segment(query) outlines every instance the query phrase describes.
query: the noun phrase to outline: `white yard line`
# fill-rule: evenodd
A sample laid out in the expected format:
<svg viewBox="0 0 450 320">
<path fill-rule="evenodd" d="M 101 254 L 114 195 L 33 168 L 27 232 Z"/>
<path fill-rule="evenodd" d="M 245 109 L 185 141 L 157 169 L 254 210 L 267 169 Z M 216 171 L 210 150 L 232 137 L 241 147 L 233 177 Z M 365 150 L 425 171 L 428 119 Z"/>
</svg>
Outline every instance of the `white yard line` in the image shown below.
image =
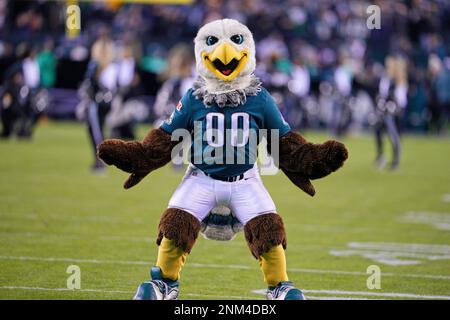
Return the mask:
<svg viewBox="0 0 450 320">
<path fill-rule="evenodd" d="M 131 291 L 114 290 L 92 289 L 75 289 L 75 290 L 64 288 L 50 288 L 38 287 L 16 286 L 0 286 L 0 290 L 13 290 L 46 291 L 69 292 L 81 292 L 104 293 L 122 293 L 131 295 L 134 293 Z M 182 296 L 211 298 L 226 299 L 254 300 L 263 300 L 263 298 L 259 298 L 246 296 L 222 295 L 214 295 L 191 293 L 186 293 Z M 307 298 L 311 300 L 367 300 L 367 298 L 341 297 L 337 296 L 323 297 L 319 296 L 308 296 Z"/>
<path fill-rule="evenodd" d="M 350 275 L 359 276 L 363 276 L 367 277 L 367 273 L 365 272 L 350 271 L 334 270 L 309 269 L 295 268 L 293 269 L 291 267 L 288 272 L 311 273 L 327 274 Z M 382 272 L 382 276 L 395 277 L 421 278 L 427 279 L 444 280 L 450 280 L 450 275 L 439 275 L 417 274 L 406 274 Z"/>
<path fill-rule="evenodd" d="M 20 213 L 0 213 L 0 217 L 5 225 L 5 220 L 30 220 L 40 222 L 44 224 L 47 224 L 54 221 L 73 223 L 94 223 L 117 224 L 136 224 L 141 225 L 145 223 L 144 219 L 137 217 L 130 219 L 125 218 L 121 216 L 93 215 L 69 216 L 62 214 L 51 214 L 39 215 L 35 213 L 30 213 L 26 214 Z M 368 228 L 359 228 L 343 226 L 320 225 L 308 224 L 292 224 L 293 227 L 300 229 L 306 232 L 331 232 L 342 233 L 347 232 L 364 233 L 374 229 Z M 17 223 L 8 223 L 8 226 L 21 226 Z"/>
<path fill-rule="evenodd" d="M 53 257 L 13 256 L 0 256 L 0 260 L 34 261 L 49 262 L 60 262 L 79 263 L 102 264 L 134 265 L 144 265 L 148 266 L 152 263 L 148 261 L 130 260 L 109 260 L 87 259 Z M 364 272 L 344 271 L 336 270 L 314 269 L 290 268 L 287 272 L 304 273 L 329 274 L 333 274 L 355 276 L 366 276 L 368 275 Z M 253 267 L 244 265 L 211 264 L 189 263 L 185 268 L 203 268 L 226 269 L 231 269 L 250 270 L 254 269 Z M 417 278 L 441 280 L 450 280 L 450 275 L 439 275 L 417 274 L 386 273 L 385 273 L 382 273 L 382 276 L 395 277 L 404 277 Z"/>
<path fill-rule="evenodd" d="M 304 289 L 300 289 L 306 294 L 310 293 L 315 294 L 321 294 L 338 296 L 342 295 L 349 296 L 364 296 L 369 297 L 392 298 L 419 299 L 433 299 L 450 300 L 450 296 L 436 295 L 422 295 L 407 293 L 396 293 L 388 292 L 384 293 L 382 292 L 360 291 L 354 291 L 332 290 L 324 290 Z M 256 290 L 252 290 L 253 293 L 262 295 L 267 291 L 264 289 L 258 289 Z M 323 297 L 328 299 L 336 297 Z M 311 298 L 312 296 L 306 295 L 307 298 Z M 316 298 L 322 298 L 321 296 Z"/>
<path fill-rule="evenodd" d="M 401 252 L 409 253 L 422 254 L 450 255 L 450 246 L 441 244 L 426 244 L 404 243 L 366 242 L 349 242 L 347 247 L 366 250 L 370 249 L 375 250 Z"/>
<path fill-rule="evenodd" d="M 19 290 L 42 291 L 63 291 L 84 292 L 107 293 L 125 293 L 131 295 L 134 293 L 131 291 L 107 290 L 95 289 L 79 289 L 73 290 L 65 288 L 49 288 L 37 287 L 15 286 L 0 286 L 0 290 L 4 289 L 9 290 Z M 222 299 L 229 299 L 252 300 L 264 300 L 263 298 L 259 298 L 244 296 L 239 296 L 229 295 L 231 296 L 223 295 L 214 295 L 191 293 L 186 293 L 182 296 L 197 297 L 211 298 Z M 318 297 L 308 296 L 309 299 L 314 300 L 362 300 L 365 298 L 356 298 L 334 297 Z"/>
<path fill-rule="evenodd" d="M 330 250 L 329 253 L 334 256 L 344 257 L 353 256 L 360 256 L 364 258 L 372 260 L 379 263 L 395 266 L 404 265 L 416 265 L 428 260 L 434 261 L 437 260 L 450 260 L 450 246 L 446 245 L 406 243 L 365 242 L 349 242 L 347 245 L 348 249 Z"/>
<path fill-rule="evenodd" d="M 400 298 L 423 299 L 437 299 L 450 300 L 450 296 L 434 295 L 422 295 L 406 293 L 385 293 L 379 292 L 357 291 L 352 291 L 330 290 L 302 290 L 303 292 L 308 293 L 324 294 L 343 295 L 355 295 L 368 296 L 379 297 Z"/>
<path fill-rule="evenodd" d="M 219 298 L 228 299 L 256 300 L 266 300 L 263 298 L 259 298 L 244 296 L 237 296 L 215 295 L 201 294 L 193 293 L 182 294 L 193 297 Z M 310 300 L 368 300 L 367 298 L 363 298 L 343 297 L 329 297 L 309 296 L 309 294 L 306 298 Z"/>
<path fill-rule="evenodd" d="M 422 295 L 406 293 L 384 293 L 378 292 L 356 291 L 326 290 L 310 290 L 302 289 L 303 293 L 323 294 L 328 295 L 330 294 L 335 296 L 329 297 L 306 296 L 310 299 L 336 300 L 339 299 L 358 299 L 360 298 L 344 297 L 340 297 L 340 295 L 353 296 L 353 295 L 360 296 L 378 297 L 387 298 L 398 298 L 421 299 L 437 299 L 450 300 L 450 296 L 434 295 Z M 132 291 L 95 289 L 78 289 L 74 290 L 66 288 L 50 288 L 38 287 L 16 286 L 0 286 L 0 289 L 11 290 L 22 290 L 45 291 L 60 291 L 83 292 L 106 293 L 119 293 L 132 294 Z M 220 295 L 214 295 L 190 293 L 186 293 L 185 296 L 200 297 L 204 297 L 228 299 L 261 299 L 259 298 L 254 298 L 246 296 Z M 261 289 L 251 291 L 256 294 L 264 294 L 266 289 Z"/>
<path fill-rule="evenodd" d="M 430 212 L 408 212 L 402 217 L 401 221 L 412 223 L 418 223 L 431 225 L 435 228 L 439 230 L 450 231 L 450 213 Z"/>
<path fill-rule="evenodd" d="M 98 289 L 73 289 L 75 290 L 64 288 L 51 288 L 37 287 L 15 286 L 0 286 L 0 289 L 20 290 L 43 291 L 61 291 L 82 292 L 86 292 L 109 293 L 124 293 L 132 295 L 133 291 L 108 290 Z M 195 293 L 185 293 L 184 296 L 199 297 L 219 298 L 222 299 L 253 299 L 260 300 L 263 298 L 254 298 L 246 296 L 220 295 L 197 294 Z"/>
</svg>

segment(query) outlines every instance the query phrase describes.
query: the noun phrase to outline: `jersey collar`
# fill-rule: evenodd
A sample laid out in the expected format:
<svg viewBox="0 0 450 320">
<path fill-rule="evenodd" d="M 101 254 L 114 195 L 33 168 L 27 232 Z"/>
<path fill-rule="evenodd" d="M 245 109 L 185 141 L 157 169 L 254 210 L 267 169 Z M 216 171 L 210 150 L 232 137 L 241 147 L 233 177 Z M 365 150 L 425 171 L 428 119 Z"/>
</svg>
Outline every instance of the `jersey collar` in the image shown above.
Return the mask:
<svg viewBox="0 0 450 320">
<path fill-rule="evenodd" d="M 214 78 L 214 81 L 206 80 L 202 77 L 198 77 L 193 84 L 193 95 L 198 99 L 203 100 L 204 104 L 207 108 L 211 107 L 215 102 L 220 107 L 236 107 L 246 102 L 246 96 L 256 96 L 261 90 L 261 81 L 253 74 L 249 76 L 240 78 L 239 81 L 226 82 Z"/>
</svg>

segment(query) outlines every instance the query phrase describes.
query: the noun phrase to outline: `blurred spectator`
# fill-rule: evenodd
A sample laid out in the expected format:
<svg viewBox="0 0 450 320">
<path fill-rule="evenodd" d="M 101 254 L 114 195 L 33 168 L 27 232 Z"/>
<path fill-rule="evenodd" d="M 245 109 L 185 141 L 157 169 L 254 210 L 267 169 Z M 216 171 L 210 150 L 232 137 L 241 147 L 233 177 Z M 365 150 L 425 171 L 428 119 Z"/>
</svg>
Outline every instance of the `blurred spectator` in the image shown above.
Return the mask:
<svg viewBox="0 0 450 320">
<path fill-rule="evenodd" d="M 353 71 L 349 64 L 349 60 L 346 54 L 342 54 L 339 60 L 339 63 L 334 72 L 333 77 L 335 91 L 332 115 L 330 123 L 331 133 L 337 137 L 340 137 L 345 134 L 349 127 L 351 122 L 350 97 L 352 93 L 353 77 Z"/>
<path fill-rule="evenodd" d="M 155 126 L 158 126 L 171 115 L 177 105 L 178 102 L 187 90 L 191 87 L 193 80 L 193 66 L 194 62 L 193 49 L 185 44 L 181 43 L 173 47 L 169 53 L 168 58 L 168 64 L 166 70 L 162 75 L 163 83 L 159 91 L 158 91 L 153 109 L 156 119 Z"/>
<path fill-rule="evenodd" d="M 27 53 L 22 63 L 22 72 L 24 81 L 23 86 L 20 90 L 20 94 L 25 100 L 21 114 L 20 123 L 20 128 L 18 133 L 19 137 L 30 139 L 32 136 L 34 128 L 39 118 L 47 106 L 46 95 L 46 91 L 41 91 L 41 84 L 40 80 L 41 72 L 37 58 L 38 50 L 36 46 L 33 46 Z"/>
<path fill-rule="evenodd" d="M 136 57 L 140 57 L 140 52 L 131 44 L 124 44 L 119 51 L 119 58 L 115 64 L 117 71 L 117 86 L 111 106 L 111 110 L 106 117 L 106 124 L 111 130 L 111 136 L 124 139 L 135 139 L 134 124 L 138 121 L 142 121 L 146 119 L 148 115 L 148 109 L 145 105 L 139 98 L 142 93 L 142 89 L 140 85 L 140 78 L 137 69 Z"/>
<path fill-rule="evenodd" d="M 109 111 L 117 83 L 117 70 L 113 64 L 115 57 L 115 50 L 114 43 L 109 35 L 109 30 L 102 28 L 99 33 L 99 37 L 94 43 L 91 50 L 91 58 L 84 82 L 80 89 L 80 95 L 82 100 L 77 108 L 77 112 L 78 118 L 86 121 L 88 126 L 88 131 L 91 144 L 91 149 L 93 153 L 94 162 L 91 168 L 94 172 L 103 172 L 104 168 L 104 164 L 97 156 L 97 147 L 104 139 L 104 124 L 106 116 Z"/>
<path fill-rule="evenodd" d="M 39 65 L 40 73 L 40 80 L 42 87 L 47 88 L 51 88 L 55 85 L 56 77 L 56 62 L 57 64 L 56 58 L 53 52 L 53 41 L 49 38 L 44 44 L 43 50 L 38 54 L 37 60 Z"/>
<path fill-rule="evenodd" d="M 40 81 L 40 75 L 41 73 L 37 59 L 37 47 L 34 46 L 30 48 L 27 44 L 22 43 L 16 47 L 16 61 L 11 64 L 6 70 L 4 76 L 3 89 L 1 95 L 1 111 L 3 129 L 2 130 L 2 137 L 6 138 L 16 133 L 18 137 L 29 139 L 32 137 L 34 127 L 40 116 L 44 111 L 48 104 L 47 91 L 41 90 Z"/>
<path fill-rule="evenodd" d="M 37 48 L 33 47 L 26 56 L 22 63 L 23 72 L 24 76 L 24 83 L 29 89 L 34 90 L 40 86 L 40 70 L 39 65 L 37 59 Z"/>
<path fill-rule="evenodd" d="M 291 79 L 288 83 L 287 86 L 289 90 L 293 95 L 297 99 L 293 99 L 293 104 L 292 109 L 289 116 L 291 126 L 295 128 L 302 128 L 311 125 L 308 112 L 309 96 L 311 94 L 310 90 L 311 82 L 311 77 L 308 69 L 300 57 L 296 57 L 294 61 L 291 72 Z"/>
<path fill-rule="evenodd" d="M 431 78 L 432 99 L 432 103 L 430 103 L 430 110 L 431 116 L 430 125 L 439 135 L 446 131 L 446 126 L 448 122 L 450 114 L 450 70 L 445 66 L 437 55 L 433 54 L 429 56 L 429 70 Z"/>
<path fill-rule="evenodd" d="M 390 164 L 390 170 L 396 170 L 400 161 L 400 154 L 401 148 L 400 143 L 399 120 L 403 113 L 407 103 L 407 93 L 408 89 L 407 80 L 407 69 L 405 60 L 401 57 L 387 56 L 385 64 L 386 70 L 379 83 L 379 93 L 376 106 L 376 113 L 377 117 L 375 127 L 376 149 L 376 159 L 375 163 L 378 169 L 382 169 L 386 163 L 386 159 L 384 155 L 383 140 L 383 135 L 386 131 L 392 146 L 392 160 Z"/>
<path fill-rule="evenodd" d="M 161 84 L 157 76 L 164 72 L 169 62 L 168 51 L 179 43 L 191 43 L 199 27 L 210 20 L 228 17 L 238 19 L 245 23 L 254 34 L 257 47 L 257 73 L 268 88 L 272 90 L 283 113 L 294 128 L 331 128 L 336 136 L 351 130 L 367 129 L 370 122 L 366 108 L 361 102 L 370 96 L 373 104 L 377 101 L 378 90 L 371 79 L 381 75 L 370 75 L 372 66 L 382 65 L 388 54 L 401 54 L 408 65 L 409 79 L 406 110 L 396 117 L 405 129 L 414 130 L 428 129 L 444 133 L 448 116 L 448 90 L 442 89 L 448 86 L 448 70 L 442 63 L 450 54 L 450 2 L 441 0 L 412 1 L 368 0 L 357 1 L 309 0 L 199 0 L 187 5 L 149 5 L 102 1 L 81 3 L 82 27 L 80 35 L 74 39 L 66 39 L 64 14 L 65 2 L 45 1 L 0 1 L 0 78 L 4 79 L 4 73 L 15 61 L 1 54 L 2 50 L 13 51 L 21 41 L 33 46 L 42 44 L 48 38 L 54 42 L 54 50 L 45 43 L 43 52 L 39 56 L 41 86 L 74 89 L 82 80 L 91 51 L 91 69 L 99 87 L 97 98 L 109 100 L 122 94 L 124 86 L 118 84 L 119 78 L 127 75 L 118 70 L 129 63 L 115 60 L 115 42 L 132 46 L 134 61 L 133 89 L 129 91 L 132 96 L 142 87 L 146 95 L 152 96 L 145 101 L 150 107 Z M 368 5 L 379 5 L 382 14 L 381 29 L 369 30 L 366 25 Z M 165 112 L 158 101 L 151 113 L 161 118 Z M 112 29 L 108 37 L 98 37 L 105 25 Z M 431 62 L 430 55 L 438 56 L 441 63 Z M 58 71 L 52 76 L 55 63 Z M 346 56 L 342 58 L 342 47 Z M 100 112 L 99 123 L 103 122 Z M 126 104 L 127 96 L 121 105 Z"/>
<path fill-rule="evenodd" d="M 166 70 L 161 76 L 163 83 L 157 94 L 153 110 L 156 117 L 155 126 L 160 126 L 164 120 L 168 119 L 170 116 L 179 105 L 181 98 L 192 85 L 194 78 L 193 76 L 195 59 L 193 53 L 193 48 L 183 43 L 179 43 L 170 50 L 168 57 L 168 62 Z M 173 169 L 182 169 L 183 165 L 181 164 L 173 164 Z"/>
<path fill-rule="evenodd" d="M 6 78 L 3 84 L 3 88 L 1 96 L 0 107 L 1 107 L 0 112 L 2 123 L 2 127 L 1 138 L 9 138 L 14 132 L 22 111 L 23 110 L 24 100 L 20 92 L 23 85 L 23 76 L 20 64 L 15 64 L 6 71 L 5 78 Z"/>
</svg>

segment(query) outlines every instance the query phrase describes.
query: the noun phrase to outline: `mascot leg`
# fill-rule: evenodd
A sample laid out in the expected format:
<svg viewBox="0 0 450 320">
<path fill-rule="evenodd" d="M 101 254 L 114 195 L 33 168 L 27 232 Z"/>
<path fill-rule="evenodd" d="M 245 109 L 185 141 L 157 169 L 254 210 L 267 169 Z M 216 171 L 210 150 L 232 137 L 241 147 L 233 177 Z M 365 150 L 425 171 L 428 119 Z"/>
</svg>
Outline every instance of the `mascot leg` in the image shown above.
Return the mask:
<svg viewBox="0 0 450 320">
<path fill-rule="evenodd" d="M 264 276 L 264 281 L 270 286 L 275 286 L 279 284 L 277 283 L 288 281 L 288 278 L 286 270 L 286 262 L 285 253 L 282 245 L 278 245 L 271 248 L 268 252 L 261 254 L 259 258 L 258 258 L 260 266 Z"/>
<path fill-rule="evenodd" d="M 179 274 L 181 270 L 184 265 L 188 253 L 183 251 L 180 247 L 177 247 L 174 240 L 171 240 L 165 237 L 163 237 L 159 246 L 158 255 L 156 266 L 161 269 L 161 273 L 164 278 L 169 279 L 174 281 L 178 280 L 180 276 Z"/>
<path fill-rule="evenodd" d="M 134 298 L 137 300 L 174 300 L 178 298 L 178 281 L 180 272 L 185 262 L 187 256 L 190 252 L 197 238 L 201 225 L 197 218 L 185 211 L 174 208 L 168 208 L 164 213 L 160 221 L 157 242 L 159 246 L 158 255 L 156 266 L 151 269 L 151 274 L 152 280 L 143 283 L 139 286 Z"/>
<path fill-rule="evenodd" d="M 172 280 L 177 280 L 179 277 L 179 273 L 185 261 L 186 257 L 190 252 L 195 242 L 200 230 L 200 223 L 196 217 L 185 211 L 174 208 L 169 208 L 164 212 L 159 225 L 159 232 L 157 240 L 159 247 L 157 263 L 156 265 L 161 268 L 163 276 Z"/>
<path fill-rule="evenodd" d="M 286 300 L 303 300 L 304 296 L 300 290 L 294 287 L 292 283 L 288 279 L 286 268 L 285 250 L 287 245 L 286 235 L 283 222 L 280 216 L 275 213 L 270 213 L 258 216 L 248 221 L 244 228 L 245 238 L 254 257 L 258 260 L 264 276 L 264 280 L 269 287 L 267 294 L 267 299 Z"/>
<path fill-rule="evenodd" d="M 251 252 L 255 258 L 259 260 L 260 267 L 263 273 L 265 282 L 270 286 L 276 286 L 279 282 L 288 281 L 284 248 L 285 250 L 287 242 L 283 222 L 280 215 L 273 213 L 258 216 L 248 221 L 244 228 L 245 236 Z"/>
</svg>

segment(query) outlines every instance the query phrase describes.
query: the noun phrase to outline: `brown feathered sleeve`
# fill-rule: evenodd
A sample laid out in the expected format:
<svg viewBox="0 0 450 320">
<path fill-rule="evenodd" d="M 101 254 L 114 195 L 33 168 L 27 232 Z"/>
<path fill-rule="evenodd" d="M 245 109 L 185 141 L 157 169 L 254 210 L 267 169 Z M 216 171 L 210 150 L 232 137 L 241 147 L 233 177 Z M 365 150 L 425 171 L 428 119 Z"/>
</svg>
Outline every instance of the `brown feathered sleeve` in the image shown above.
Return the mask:
<svg viewBox="0 0 450 320">
<path fill-rule="evenodd" d="M 118 168 L 126 172 L 131 174 L 124 184 L 125 189 L 131 188 L 138 183 L 147 175 L 152 171 L 161 167 L 168 163 L 171 159 L 171 154 L 173 147 L 179 142 L 171 140 L 171 135 L 159 128 L 157 129 L 151 129 L 142 141 L 125 141 L 117 139 L 107 139 L 98 146 L 98 155 L 107 165 L 114 165 Z"/>
<path fill-rule="evenodd" d="M 290 132 L 280 138 L 279 151 L 279 167 L 295 185 L 311 196 L 315 195 L 315 190 L 309 179 L 316 179 L 324 177 L 340 168 L 348 157 L 348 152 L 345 146 L 338 141 L 330 140 L 322 144 L 314 144 L 306 141 L 301 135 L 294 132 Z"/>
</svg>

